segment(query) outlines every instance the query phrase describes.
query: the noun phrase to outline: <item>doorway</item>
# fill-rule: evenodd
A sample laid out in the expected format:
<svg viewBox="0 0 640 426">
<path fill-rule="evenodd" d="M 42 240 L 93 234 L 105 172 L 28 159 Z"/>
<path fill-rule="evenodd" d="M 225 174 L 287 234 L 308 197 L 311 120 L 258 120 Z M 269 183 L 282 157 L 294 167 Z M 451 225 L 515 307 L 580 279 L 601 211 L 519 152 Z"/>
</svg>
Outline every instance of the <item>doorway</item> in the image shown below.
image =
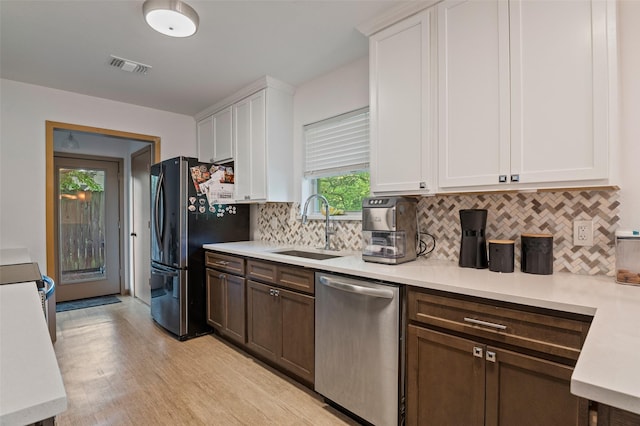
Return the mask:
<svg viewBox="0 0 640 426">
<path fill-rule="evenodd" d="M 147 145 L 151 151 L 150 155 L 154 163 L 160 161 L 160 137 L 123 131 L 58 122 L 46 121 L 46 236 L 47 258 L 47 274 L 55 279 L 57 284 L 60 280 L 56 239 L 56 191 L 54 161 L 54 134 L 64 133 L 64 137 L 70 139 L 69 132 L 80 136 L 81 150 L 73 150 L 74 154 L 79 152 L 84 153 L 84 137 L 91 135 L 96 138 L 92 144 L 95 152 L 89 154 L 97 156 L 108 156 L 123 159 L 125 166 L 122 172 L 125 181 L 124 185 L 125 203 L 125 219 L 121 226 L 121 237 L 124 245 L 123 274 L 121 293 L 126 294 L 135 287 L 132 271 L 132 241 L 124 239 L 123 235 L 128 235 L 132 225 L 131 212 L 133 206 L 131 202 L 130 173 L 130 158 L 133 153 L 140 150 L 142 146 Z M 51 305 L 55 305 L 58 294 L 57 290 L 50 300 Z M 55 334 L 55 318 L 50 327 Z M 114 156 L 114 150 L 119 153 Z M 98 136 L 103 139 L 97 141 Z"/>
<path fill-rule="evenodd" d="M 123 251 L 120 225 L 123 221 L 122 194 L 120 175 L 122 168 L 122 161 L 114 158 L 92 157 L 64 154 L 57 154 L 54 158 L 54 163 L 56 190 L 56 229 L 58 277 L 57 284 L 58 301 L 67 301 L 120 293 L 122 281 L 122 255 Z"/>
<path fill-rule="evenodd" d="M 133 271 L 133 294 L 147 305 L 151 305 L 150 272 L 150 190 L 151 147 L 147 147 L 131 155 L 132 207 L 132 224 L 131 229 L 133 261 L 132 267 Z"/>
</svg>

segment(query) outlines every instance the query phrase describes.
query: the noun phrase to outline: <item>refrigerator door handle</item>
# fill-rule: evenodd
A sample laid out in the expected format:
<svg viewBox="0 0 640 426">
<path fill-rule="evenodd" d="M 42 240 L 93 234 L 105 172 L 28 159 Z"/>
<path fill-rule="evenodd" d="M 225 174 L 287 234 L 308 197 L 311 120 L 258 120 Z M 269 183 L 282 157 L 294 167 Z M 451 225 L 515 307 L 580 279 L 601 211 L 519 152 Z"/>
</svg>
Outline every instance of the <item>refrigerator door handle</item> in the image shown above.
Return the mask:
<svg viewBox="0 0 640 426">
<path fill-rule="evenodd" d="M 156 193 L 154 195 L 154 208 L 155 212 L 154 217 L 154 224 L 156 240 L 159 247 L 163 247 L 163 239 L 162 234 L 160 229 L 159 216 L 159 212 L 160 196 L 163 184 L 164 177 L 164 173 L 161 169 L 158 182 L 156 189 Z"/>
</svg>

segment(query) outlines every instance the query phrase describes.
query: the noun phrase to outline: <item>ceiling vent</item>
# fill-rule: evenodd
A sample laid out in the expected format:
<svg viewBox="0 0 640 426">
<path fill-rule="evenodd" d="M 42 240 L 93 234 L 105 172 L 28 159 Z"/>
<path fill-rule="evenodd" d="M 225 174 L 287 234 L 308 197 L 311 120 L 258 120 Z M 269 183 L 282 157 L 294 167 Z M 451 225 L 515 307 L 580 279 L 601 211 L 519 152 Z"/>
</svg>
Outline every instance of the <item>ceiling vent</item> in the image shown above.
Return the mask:
<svg viewBox="0 0 640 426">
<path fill-rule="evenodd" d="M 128 72 L 142 74 L 147 74 L 152 67 L 151 66 L 140 63 L 112 55 L 110 55 L 108 65 Z"/>
</svg>

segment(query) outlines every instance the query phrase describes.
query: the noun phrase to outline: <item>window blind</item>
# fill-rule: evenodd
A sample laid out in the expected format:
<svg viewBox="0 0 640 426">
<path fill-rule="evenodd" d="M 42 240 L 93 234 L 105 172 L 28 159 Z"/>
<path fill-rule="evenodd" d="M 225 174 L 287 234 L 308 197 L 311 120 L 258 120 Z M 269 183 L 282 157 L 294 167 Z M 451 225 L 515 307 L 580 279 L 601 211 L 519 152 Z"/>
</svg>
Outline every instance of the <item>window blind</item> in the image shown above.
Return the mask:
<svg viewBox="0 0 640 426">
<path fill-rule="evenodd" d="M 304 126 L 305 154 L 305 160 L 304 171 L 305 177 L 324 177 L 359 170 L 369 169 L 369 107 L 364 108 Z"/>
</svg>

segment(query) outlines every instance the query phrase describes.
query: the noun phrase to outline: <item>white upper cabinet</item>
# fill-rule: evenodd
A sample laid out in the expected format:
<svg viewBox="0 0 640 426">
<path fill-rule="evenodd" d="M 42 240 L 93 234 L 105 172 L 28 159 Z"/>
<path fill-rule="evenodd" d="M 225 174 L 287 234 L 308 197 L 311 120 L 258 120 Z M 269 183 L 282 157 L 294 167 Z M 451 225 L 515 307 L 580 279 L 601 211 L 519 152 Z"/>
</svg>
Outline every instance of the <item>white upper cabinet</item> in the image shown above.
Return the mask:
<svg viewBox="0 0 640 426">
<path fill-rule="evenodd" d="M 198 152 L 198 157 L 200 161 L 207 162 L 223 163 L 233 161 L 232 113 L 231 105 L 220 111 L 197 122 Z"/>
<path fill-rule="evenodd" d="M 293 192 L 292 93 L 274 88 L 268 87 L 233 105 L 235 160 L 235 190 L 237 202 L 284 202 L 293 200 Z"/>
<path fill-rule="evenodd" d="M 219 163 L 231 161 L 233 160 L 233 148 L 232 125 L 232 107 L 228 107 L 213 115 L 213 162 Z"/>
<path fill-rule="evenodd" d="M 236 167 L 235 172 L 237 176 L 235 184 L 236 198 L 239 201 L 266 200 L 267 191 L 265 146 L 266 142 L 265 113 L 265 91 L 263 90 L 238 103 L 233 106 L 233 112 L 235 125 Z"/>
<path fill-rule="evenodd" d="M 270 77 L 265 76 L 196 115 L 197 122 L 199 157 L 201 161 L 221 163 L 233 162 L 235 184 L 234 189 L 236 202 L 290 202 L 294 200 L 293 189 L 293 98 L 294 88 Z"/>
<path fill-rule="evenodd" d="M 509 3 L 501 0 L 486 1 L 466 0 L 456 0 L 443 2 L 438 8 L 438 76 L 439 96 L 438 119 L 439 185 L 443 187 L 454 186 L 489 185 L 498 183 L 498 176 L 510 174 L 510 99 L 508 57 L 509 39 L 506 35 L 509 30 Z"/>
<path fill-rule="evenodd" d="M 608 178 L 608 117 L 607 108 L 608 96 L 606 2 L 600 0 L 582 1 L 511 1 L 510 6 L 511 42 L 511 94 L 512 108 L 511 131 L 511 173 L 520 175 L 521 183 L 603 179 Z"/>
<path fill-rule="evenodd" d="M 203 162 L 213 162 L 214 153 L 213 140 L 213 136 L 214 132 L 213 127 L 213 116 L 209 116 L 202 119 L 197 122 L 197 132 L 198 154 L 198 159 Z"/>
<path fill-rule="evenodd" d="M 370 37 L 370 93 L 371 189 L 373 193 L 401 193 L 424 194 L 434 191 L 431 162 L 433 154 L 432 146 L 434 138 L 434 86 L 433 37 L 432 10 L 425 10 L 375 34 Z"/>
<path fill-rule="evenodd" d="M 558 187 L 585 184 L 607 184 L 609 153 L 608 101 L 609 79 L 607 57 L 607 2 L 598 0 L 552 1 L 446 0 L 437 6 L 438 24 L 439 97 L 438 120 L 438 184 L 443 190 L 524 188 L 531 187 Z"/>
</svg>

